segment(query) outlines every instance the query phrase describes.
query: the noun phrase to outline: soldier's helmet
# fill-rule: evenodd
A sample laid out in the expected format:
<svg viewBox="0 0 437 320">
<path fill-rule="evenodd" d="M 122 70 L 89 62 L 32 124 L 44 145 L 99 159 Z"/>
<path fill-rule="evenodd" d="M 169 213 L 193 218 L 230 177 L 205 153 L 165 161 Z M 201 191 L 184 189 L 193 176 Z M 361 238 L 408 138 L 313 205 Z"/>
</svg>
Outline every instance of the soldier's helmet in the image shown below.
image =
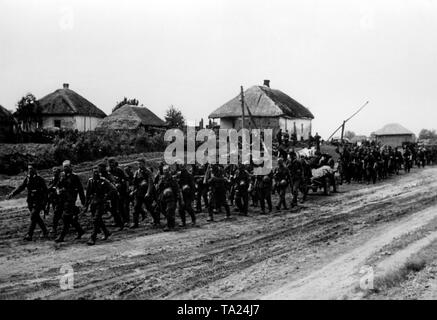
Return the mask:
<svg viewBox="0 0 437 320">
<path fill-rule="evenodd" d="M 190 186 L 188 185 L 184 185 L 182 188 L 183 195 L 184 194 L 190 194 L 191 190 Z"/>
<path fill-rule="evenodd" d="M 163 191 L 163 195 L 164 199 L 168 199 L 173 197 L 173 192 L 171 188 L 167 188 Z"/>
<path fill-rule="evenodd" d="M 279 185 L 282 187 L 286 187 L 287 185 L 287 181 L 284 179 L 280 181 Z"/>
<path fill-rule="evenodd" d="M 262 180 L 264 181 L 262 182 L 268 183 L 272 182 L 271 181 L 270 177 L 267 175 L 265 175 Z"/>
<path fill-rule="evenodd" d="M 56 167 L 52 168 L 52 173 L 55 174 L 60 174 L 61 173 L 61 169 L 59 167 Z"/>
<path fill-rule="evenodd" d="M 283 163 L 283 159 L 281 158 L 280 157 L 277 161 L 278 165 L 284 164 Z"/>
</svg>

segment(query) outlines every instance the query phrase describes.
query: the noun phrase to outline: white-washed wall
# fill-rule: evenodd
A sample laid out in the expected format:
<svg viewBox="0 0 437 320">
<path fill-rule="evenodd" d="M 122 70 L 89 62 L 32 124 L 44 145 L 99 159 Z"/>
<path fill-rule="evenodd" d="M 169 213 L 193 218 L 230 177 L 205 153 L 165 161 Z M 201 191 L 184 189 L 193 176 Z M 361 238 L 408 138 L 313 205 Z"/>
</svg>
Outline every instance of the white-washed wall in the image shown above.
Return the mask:
<svg viewBox="0 0 437 320">
<path fill-rule="evenodd" d="M 43 128 L 48 128 L 55 127 L 55 121 L 61 120 L 60 128 L 76 129 L 80 131 L 87 131 L 94 130 L 98 124 L 101 120 L 100 118 L 85 116 L 44 116 L 43 119 Z"/>
<path fill-rule="evenodd" d="M 279 117 L 279 125 L 283 132 L 288 131 L 290 135 L 294 132 L 294 128 L 296 128 L 296 131 L 297 139 L 300 140 L 302 136 L 306 141 L 308 139 L 312 129 L 311 126 L 311 119 L 289 118 L 285 118 L 281 117 L 280 119 Z"/>
</svg>

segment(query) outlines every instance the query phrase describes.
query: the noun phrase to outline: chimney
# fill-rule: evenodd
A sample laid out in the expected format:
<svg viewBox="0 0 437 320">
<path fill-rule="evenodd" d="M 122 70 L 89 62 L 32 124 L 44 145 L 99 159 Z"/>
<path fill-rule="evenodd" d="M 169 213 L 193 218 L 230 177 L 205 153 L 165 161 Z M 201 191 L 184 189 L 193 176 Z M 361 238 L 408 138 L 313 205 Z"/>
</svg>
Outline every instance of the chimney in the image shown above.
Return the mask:
<svg viewBox="0 0 437 320">
<path fill-rule="evenodd" d="M 64 83 L 63 86 L 64 89 L 69 89 L 69 84 L 68 83 Z"/>
<path fill-rule="evenodd" d="M 264 80 L 264 86 L 270 87 L 270 80 Z"/>
</svg>

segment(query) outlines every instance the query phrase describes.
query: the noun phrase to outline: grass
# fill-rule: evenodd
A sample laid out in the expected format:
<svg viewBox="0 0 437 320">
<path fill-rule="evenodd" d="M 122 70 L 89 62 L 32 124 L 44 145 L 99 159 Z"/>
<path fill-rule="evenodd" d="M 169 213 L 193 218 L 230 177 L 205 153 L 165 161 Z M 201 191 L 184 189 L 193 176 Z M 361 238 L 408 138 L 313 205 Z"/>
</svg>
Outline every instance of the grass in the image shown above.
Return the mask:
<svg viewBox="0 0 437 320">
<path fill-rule="evenodd" d="M 407 259 L 404 264 L 400 267 L 374 279 L 374 288 L 365 293 L 364 298 L 367 298 L 374 294 L 378 299 L 378 296 L 388 295 L 391 291 L 400 288 L 403 284 L 416 277 L 417 274 L 423 270 L 429 265 L 433 264 L 437 259 L 437 239 Z"/>
<path fill-rule="evenodd" d="M 415 257 L 407 260 L 404 265 L 398 269 L 392 271 L 388 273 L 381 277 L 376 278 L 374 282 L 374 292 L 386 291 L 394 287 L 398 286 L 408 278 L 411 273 L 416 273 L 424 269 L 427 264 L 427 262 L 424 258 L 420 257 Z"/>
</svg>

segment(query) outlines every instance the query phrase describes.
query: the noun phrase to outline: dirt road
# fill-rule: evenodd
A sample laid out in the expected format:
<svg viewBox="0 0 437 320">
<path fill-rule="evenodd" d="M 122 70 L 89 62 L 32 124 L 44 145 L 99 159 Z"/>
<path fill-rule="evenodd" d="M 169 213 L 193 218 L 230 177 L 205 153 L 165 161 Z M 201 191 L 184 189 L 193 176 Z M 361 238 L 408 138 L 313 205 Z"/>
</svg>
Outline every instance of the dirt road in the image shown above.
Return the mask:
<svg viewBox="0 0 437 320">
<path fill-rule="evenodd" d="M 352 184 L 341 186 L 340 193 L 329 196 L 311 195 L 307 203 L 294 210 L 263 216 L 256 209 L 247 217 L 235 215 L 231 221 L 224 221 L 222 213 L 215 223 L 207 223 L 205 213 L 199 215 L 200 228 L 185 228 L 167 234 L 144 225 L 136 231 L 115 232 L 108 242 L 99 242 L 95 247 L 87 247 L 86 237 L 82 240 L 72 240 L 73 234 L 62 244 L 55 244 L 51 241 L 37 239 L 29 244 L 21 241 L 29 219 L 22 199 L 0 202 L 0 298 L 51 299 L 179 299 L 204 298 L 209 299 L 256 298 L 269 299 L 320 298 L 325 299 L 360 298 L 360 292 L 356 290 L 360 282 L 360 270 L 369 258 L 393 240 L 422 226 L 437 217 L 437 166 L 424 169 L 414 169 L 410 174 L 397 176 L 375 185 Z M 62 290 L 60 284 L 61 266 L 71 267 L 74 272 L 74 290 Z"/>
</svg>

